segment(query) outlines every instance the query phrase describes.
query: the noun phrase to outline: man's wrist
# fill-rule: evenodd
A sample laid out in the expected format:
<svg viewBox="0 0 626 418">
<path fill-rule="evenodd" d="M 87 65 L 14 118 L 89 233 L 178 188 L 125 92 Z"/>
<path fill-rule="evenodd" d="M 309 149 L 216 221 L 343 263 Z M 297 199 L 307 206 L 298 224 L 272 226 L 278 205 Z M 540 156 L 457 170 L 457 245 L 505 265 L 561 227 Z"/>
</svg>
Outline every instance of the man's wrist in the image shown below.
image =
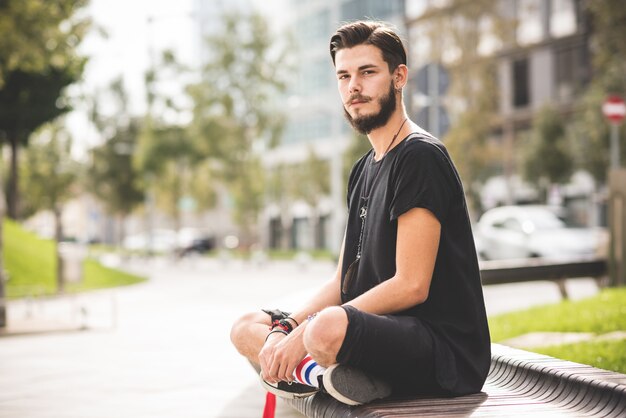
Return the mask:
<svg viewBox="0 0 626 418">
<path fill-rule="evenodd" d="M 284 331 L 288 334 L 292 332 L 295 327 L 293 327 L 298 325 L 297 321 L 293 320 L 293 318 L 287 317 L 286 318 L 278 319 L 273 321 L 271 327 L 270 325 L 270 330 L 272 330 L 279 329 Z M 291 322 L 288 318 L 292 319 L 292 321 Z"/>
<path fill-rule="evenodd" d="M 288 335 L 288 332 L 284 330 L 279 328 L 275 328 L 270 331 L 266 337 L 265 342 L 267 342 L 271 335 L 274 334 L 282 334 L 286 336 Z"/>
<path fill-rule="evenodd" d="M 290 316 L 288 316 L 284 318 L 284 322 L 285 321 L 289 322 L 292 326 L 292 329 L 294 329 L 299 326 L 299 322 L 297 320 Z"/>
</svg>

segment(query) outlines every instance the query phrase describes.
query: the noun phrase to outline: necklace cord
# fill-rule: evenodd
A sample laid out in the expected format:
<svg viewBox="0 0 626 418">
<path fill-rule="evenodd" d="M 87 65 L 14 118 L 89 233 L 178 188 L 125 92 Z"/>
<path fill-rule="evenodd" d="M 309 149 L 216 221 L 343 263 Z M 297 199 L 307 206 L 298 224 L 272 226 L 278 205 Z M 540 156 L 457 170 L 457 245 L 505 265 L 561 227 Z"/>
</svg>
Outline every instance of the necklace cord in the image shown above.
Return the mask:
<svg viewBox="0 0 626 418">
<path fill-rule="evenodd" d="M 389 151 L 391 147 L 395 141 L 401 130 L 408 119 L 409 118 L 405 118 L 400 127 L 393 137 L 382 156 L 381 159 L 384 158 Z"/>
<path fill-rule="evenodd" d="M 361 219 L 361 226 L 357 250 L 356 260 L 359 260 L 361 256 L 365 222 L 367 216 L 369 195 L 371 190 L 368 190 L 368 172 L 365 172 L 364 186 L 361 195 L 363 202 L 359 212 L 359 216 Z M 399 129 L 393 137 L 383 155 L 379 161 L 381 161 L 386 156 L 392 145 L 395 141 L 401 130 L 408 118 L 405 118 Z M 382 162 L 377 168 L 370 185 L 370 189 L 372 188 L 379 174 Z M 371 167 L 374 158 L 373 155 L 367 168 Z M 366 192 L 368 196 L 364 196 Z"/>
<path fill-rule="evenodd" d="M 409 118 L 405 118 L 400 127 L 393 137 L 383 154 L 380 160 L 377 161 L 381 161 L 386 156 L 396 139 L 404 125 Z M 365 199 L 368 199 L 370 190 L 368 190 L 368 176 L 366 172 L 365 179 L 363 191 L 360 196 Z M 374 183 L 378 175 L 380 170 L 380 166 L 378 166 L 375 174 L 371 182 L 370 189 Z M 371 159 L 368 168 L 372 165 L 372 161 L 375 159 L 373 154 Z"/>
</svg>

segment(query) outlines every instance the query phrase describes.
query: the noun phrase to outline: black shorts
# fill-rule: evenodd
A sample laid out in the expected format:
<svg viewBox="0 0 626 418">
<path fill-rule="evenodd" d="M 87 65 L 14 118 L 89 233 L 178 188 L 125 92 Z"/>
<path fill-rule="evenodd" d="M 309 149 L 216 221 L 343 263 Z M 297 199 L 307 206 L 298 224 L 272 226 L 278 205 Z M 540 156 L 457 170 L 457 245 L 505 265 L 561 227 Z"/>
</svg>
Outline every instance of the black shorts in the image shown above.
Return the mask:
<svg viewBox="0 0 626 418">
<path fill-rule="evenodd" d="M 440 388 L 435 379 L 434 366 L 433 340 L 430 332 L 418 318 L 408 316 L 388 315 L 376 315 L 363 312 L 351 306 L 341 306 L 347 314 L 349 323 L 347 329 L 345 338 L 337 356 L 338 363 L 355 367 L 368 372 L 385 380 L 392 384 L 395 393 L 399 395 L 436 394 L 441 392 Z"/>
</svg>

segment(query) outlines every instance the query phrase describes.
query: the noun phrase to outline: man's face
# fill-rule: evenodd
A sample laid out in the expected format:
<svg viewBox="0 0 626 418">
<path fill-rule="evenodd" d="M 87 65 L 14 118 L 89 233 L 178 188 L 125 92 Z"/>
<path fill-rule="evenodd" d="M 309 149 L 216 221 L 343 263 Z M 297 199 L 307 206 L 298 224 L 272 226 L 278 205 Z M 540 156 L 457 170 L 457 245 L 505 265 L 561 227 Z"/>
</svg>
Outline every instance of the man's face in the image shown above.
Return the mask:
<svg viewBox="0 0 626 418">
<path fill-rule="evenodd" d="M 345 48 L 338 51 L 335 57 L 335 64 L 339 91 L 344 107 L 345 116 L 355 129 L 361 133 L 366 134 L 377 128 L 384 126 L 396 109 L 396 94 L 392 78 L 387 63 L 383 60 L 382 53 L 377 47 L 370 45 L 359 45 L 352 48 Z"/>
</svg>

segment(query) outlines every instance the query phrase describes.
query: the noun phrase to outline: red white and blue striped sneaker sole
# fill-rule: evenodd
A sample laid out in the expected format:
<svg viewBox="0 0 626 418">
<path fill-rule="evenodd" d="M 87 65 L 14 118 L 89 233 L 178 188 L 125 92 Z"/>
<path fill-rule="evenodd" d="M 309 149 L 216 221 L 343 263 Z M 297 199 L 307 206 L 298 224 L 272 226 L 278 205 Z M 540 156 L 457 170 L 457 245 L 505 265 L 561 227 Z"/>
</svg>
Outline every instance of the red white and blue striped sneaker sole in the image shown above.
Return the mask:
<svg viewBox="0 0 626 418">
<path fill-rule="evenodd" d="M 375 378 L 360 370 L 344 365 L 336 364 L 329 367 L 324 373 L 322 378 L 324 390 L 333 397 L 342 403 L 353 406 L 368 403 L 377 399 L 385 398 L 391 395 L 391 386 L 382 380 Z"/>
</svg>

